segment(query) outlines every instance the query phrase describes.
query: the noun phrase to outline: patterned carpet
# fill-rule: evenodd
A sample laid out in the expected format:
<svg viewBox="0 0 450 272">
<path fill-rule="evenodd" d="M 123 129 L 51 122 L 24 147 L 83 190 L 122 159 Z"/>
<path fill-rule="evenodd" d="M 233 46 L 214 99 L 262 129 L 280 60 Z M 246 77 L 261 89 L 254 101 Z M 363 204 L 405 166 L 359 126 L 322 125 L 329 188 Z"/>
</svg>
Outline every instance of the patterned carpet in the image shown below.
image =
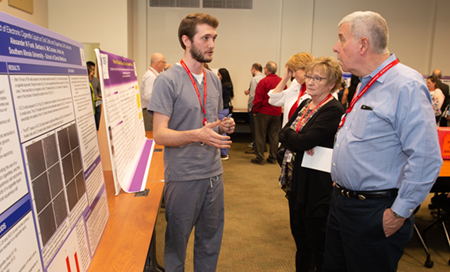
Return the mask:
<svg viewBox="0 0 450 272">
<path fill-rule="evenodd" d="M 217 271 L 224 272 L 295 271 L 294 261 L 295 245 L 290 232 L 289 223 L 287 201 L 277 182 L 280 169 L 278 165 L 267 164 L 263 166 L 250 163 L 254 155 L 244 154 L 250 139 L 244 135 L 234 135 L 233 144 L 229 152 L 230 158 L 227 162 L 223 160 L 225 193 L 225 229 Z M 450 252 L 441 226 L 436 226 L 428 233 L 428 242 L 434 267 L 430 269 L 424 267 L 426 255 L 415 233 L 405 249 L 405 254 L 400 262 L 398 271 L 413 272 L 450 271 L 448 263 L 450 256 Z M 163 251 L 164 247 L 165 218 L 163 209 L 161 209 L 156 228 L 157 259 L 160 264 L 164 263 Z M 423 204 L 416 217 L 417 226 L 421 230 L 431 223 L 433 219 L 428 208 L 429 198 Z M 186 272 L 193 271 L 193 236 L 191 235 L 186 258 Z"/>
</svg>

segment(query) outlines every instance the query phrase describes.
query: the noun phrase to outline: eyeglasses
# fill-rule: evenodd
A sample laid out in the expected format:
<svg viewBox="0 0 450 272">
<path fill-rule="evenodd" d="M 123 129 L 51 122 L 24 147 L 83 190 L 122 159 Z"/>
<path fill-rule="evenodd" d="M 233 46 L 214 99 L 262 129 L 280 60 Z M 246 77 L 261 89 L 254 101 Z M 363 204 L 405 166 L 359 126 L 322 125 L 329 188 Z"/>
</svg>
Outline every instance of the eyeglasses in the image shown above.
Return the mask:
<svg viewBox="0 0 450 272">
<path fill-rule="evenodd" d="M 313 76 L 315 77 L 307 75 L 305 76 L 305 80 L 311 80 L 313 79 L 315 83 L 320 83 L 322 80 L 327 79 L 319 76 Z"/>
</svg>

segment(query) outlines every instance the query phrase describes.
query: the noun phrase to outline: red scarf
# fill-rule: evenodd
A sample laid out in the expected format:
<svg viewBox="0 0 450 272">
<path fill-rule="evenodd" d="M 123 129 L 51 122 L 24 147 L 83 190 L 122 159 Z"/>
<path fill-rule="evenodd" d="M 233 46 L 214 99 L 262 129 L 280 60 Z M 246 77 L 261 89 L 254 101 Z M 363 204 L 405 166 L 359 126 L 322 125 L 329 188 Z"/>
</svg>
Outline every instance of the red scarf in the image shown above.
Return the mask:
<svg viewBox="0 0 450 272">
<path fill-rule="evenodd" d="M 299 90 L 299 94 L 296 102 L 294 103 L 289 111 L 288 119 L 290 119 L 292 115 L 293 115 L 299 104 L 301 97 L 305 94 L 306 90 L 306 85 L 304 82 L 301 86 L 301 89 Z"/>
</svg>

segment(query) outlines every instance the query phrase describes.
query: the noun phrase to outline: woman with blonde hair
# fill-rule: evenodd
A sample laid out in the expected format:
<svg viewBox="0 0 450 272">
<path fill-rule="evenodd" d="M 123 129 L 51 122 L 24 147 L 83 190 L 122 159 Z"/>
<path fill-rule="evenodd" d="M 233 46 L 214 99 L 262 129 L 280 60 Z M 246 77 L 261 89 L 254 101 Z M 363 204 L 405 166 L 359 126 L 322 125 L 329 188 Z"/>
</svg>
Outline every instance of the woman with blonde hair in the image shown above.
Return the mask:
<svg viewBox="0 0 450 272">
<path fill-rule="evenodd" d="M 268 92 L 269 102 L 272 106 L 284 106 L 282 128 L 285 125 L 296 109 L 299 104 L 305 99 L 309 97 L 306 92 L 305 77 L 304 79 L 305 71 L 305 67 L 315 59 L 310 53 L 302 52 L 291 56 L 286 65 L 284 77 L 282 79 L 275 89 Z M 283 90 L 287 83 L 293 76 L 294 78 L 289 88 Z"/>
<path fill-rule="evenodd" d="M 332 182 L 330 173 L 301 166 L 304 156 L 314 156 L 314 149 L 318 147 L 333 148 L 334 139 L 341 117 L 344 113 L 343 105 L 331 94 L 337 91 L 341 83 L 342 71 L 336 59 L 329 57 L 320 57 L 309 64 L 305 69 L 305 82 L 310 99 L 303 100 L 279 135 L 279 141 L 286 150 L 281 163 L 282 167 L 279 182 L 287 193 L 289 207 L 291 231 L 297 247 L 296 260 L 296 271 L 317 271 L 321 271 L 324 257 L 326 220 L 329 212 L 332 189 Z"/>
</svg>

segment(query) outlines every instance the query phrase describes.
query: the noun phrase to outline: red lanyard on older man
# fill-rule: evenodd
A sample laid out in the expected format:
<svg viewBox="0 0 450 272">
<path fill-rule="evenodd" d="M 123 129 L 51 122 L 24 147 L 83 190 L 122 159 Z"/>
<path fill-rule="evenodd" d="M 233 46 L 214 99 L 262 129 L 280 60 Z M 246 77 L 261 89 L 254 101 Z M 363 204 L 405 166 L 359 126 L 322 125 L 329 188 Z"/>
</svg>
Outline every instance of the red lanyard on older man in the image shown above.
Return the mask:
<svg viewBox="0 0 450 272">
<path fill-rule="evenodd" d="M 354 97 L 349 106 L 346 112 L 341 119 L 338 130 L 339 129 L 344 125 L 346 119 L 346 115 L 352 111 L 354 106 L 356 103 L 366 92 L 373 84 L 374 82 L 390 69 L 400 62 L 398 61 L 400 60 L 396 59 L 390 63 L 377 73 L 368 83 L 358 95 Z"/>
</svg>

